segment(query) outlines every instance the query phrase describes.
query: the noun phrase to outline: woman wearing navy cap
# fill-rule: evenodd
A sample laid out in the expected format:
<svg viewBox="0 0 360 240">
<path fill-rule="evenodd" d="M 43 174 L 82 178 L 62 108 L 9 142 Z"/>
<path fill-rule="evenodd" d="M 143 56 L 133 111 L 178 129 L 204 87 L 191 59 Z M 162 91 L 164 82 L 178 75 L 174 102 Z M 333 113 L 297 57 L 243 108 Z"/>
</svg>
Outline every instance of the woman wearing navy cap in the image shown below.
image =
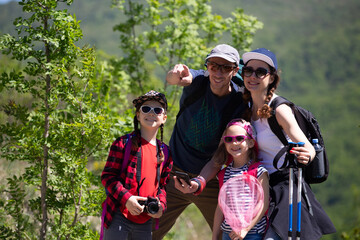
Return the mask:
<svg viewBox="0 0 360 240">
<path fill-rule="evenodd" d="M 286 239 L 288 236 L 288 227 L 289 197 L 289 170 L 279 171 L 273 165 L 273 160 L 276 155 L 284 145 L 272 131 L 268 123 L 268 119 L 271 115 L 270 103 L 277 97 L 275 91 L 279 85 L 280 79 L 278 72 L 277 60 L 275 54 L 265 48 L 261 48 L 243 54 L 244 67 L 242 69 L 242 75 L 245 87 L 244 99 L 249 102 L 251 122 L 258 134 L 259 154 L 259 158 L 261 162 L 269 172 L 270 176 L 270 184 L 271 188 L 270 193 L 271 199 L 269 211 L 270 225 L 265 239 Z M 314 239 L 319 239 L 322 235 L 332 233 L 336 231 L 331 221 L 316 199 L 308 184 L 304 182 L 305 189 L 302 191 L 307 194 L 302 194 L 301 216 L 301 238 L 309 240 Z M 304 147 L 294 147 L 290 153 L 295 154 L 299 163 L 306 165 L 315 157 L 315 151 L 312 145 L 299 127 L 290 106 L 283 104 L 276 108 L 276 119 L 283 130 L 288 141 L 305 143 Z M 296 221 L 293 221 L 293 239 L 295 239 L 296 227 Z M 284 159 L 284 155 L 279 162 L 280 167 Z M 294 183 L 294 193 L 296 193 L 296 186 Z M 294 202 L 296 202 L 296 196 L 294 196 Z"/>
</svg>

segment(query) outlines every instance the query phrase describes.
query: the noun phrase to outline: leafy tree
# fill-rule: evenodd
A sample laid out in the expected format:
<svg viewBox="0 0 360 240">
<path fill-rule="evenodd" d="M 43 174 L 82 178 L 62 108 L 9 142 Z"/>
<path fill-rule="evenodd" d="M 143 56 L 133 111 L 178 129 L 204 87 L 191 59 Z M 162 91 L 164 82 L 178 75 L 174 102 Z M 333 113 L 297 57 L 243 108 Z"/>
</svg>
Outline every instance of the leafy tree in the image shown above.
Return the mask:
<svg viewBox="0 0 360 240">
<path fill-rule="evenodd" d="M 2 73 L 0 79 L 0 91 L 4 93 L 15 92 L 18 96 L 31 93 L 32 101 L 25 105 L 18 104 L 18 99 L 11 99 L 0 107 L 7 116 L 8 122 L 0 125 L 1 140 L 0 145 L 0 157 L 12 161 L 18 161 L 25 167 L 19 176 L 14 175 L 8 178 L 8 188 L 1 188 L 0 203 L 3 208 L 0 212 L 1 220 L 0 238 L 27 239 L 94 239 L 99 235 L 90 228 L 86 216 L 98 215 L 102 194 L 97 187 L 99 179 L 94 177 L 87 169 L 88 158 L 103 148 L 104 141 L 108 138 L 109 126 L 106 122 L 106 109 L 102 103 L 102 97 L 106 95 L 107 83 L 95 78 L 95 60 L 94 49 L 88 47 L 78 48 L 75 43 L 83 36 L 76 17 L 68 14 L 66 10 L 59 10 L 61 2 L 70 6 L 73 1 L 39 0 L 23 0 L 20 4 L 27 17 L 17 18 L 14 22 L 18 34 L 17 38 L 8 34 L 1 36 L 0 47 L 3 53 L 24 64 L 22 69 Z"/>
<path fill-rule="evenodd" d="M 114 26 L 114 30 L 120 32 L 120 47 L 123 54 L 119 59 L 113 59 L 111 63 L 114 69 L 115 77 L 117 72 L 122 74 L 117 78 L 130 82 L 127 92 L 121 91 L 123 96 L 130 93 L 137 95 L 141 94 L 151 89 L 166 92 L 169 104 L 168 119 L 165 130 L 165 140 L 169 140 L 178 107 L 178 98 L 182 89 L 176 86 L 169 87 L 164 80 L 166 73 L 177 63 L 184 63 L 195 69 L 199 69 L 203 67 L 205 57 L 219 41 L 225 41 L 241 51 L 250 47 L 254 33 L 264 25 L 255 18 L 245 14 L 241 8 L 237 8 L 231 13 L 232 17 L 224 18 L 220 15 L 214 14 L 208 0 L 148 0 L 144 1 L 130 0 L 112 0 L 114 8 L 117 8 L 124 19 L 118 24 Z"/>
<path fill-rule="evenodd" d="M 212 9 L 209 4 L 210 0 L 202 0 L 198 1 L 190 0 L 149 0 L 145 1 L 127 0 L 113 0 L 113 7 L 118 8 L 125 20 L 115 26 L 114 30 L 120 32 L 120 47 L 124 54 L 117 62 L 122 69 L 126 72 L 133 83 L 131 89 L 132 93 L 143 92 L 153 87 L 160 88 L 166 90 L 168 86 L 159 87 L 159 82 L 155 81 L 149 82 L 149 68 L 146 66 L 152 61 L 159 69 L 161 78 L 176 63 L 183 62 L 194 68 L 201 68 L 204 58 L 219 40 L 222 40 L 224 35 L 232 36 L 231 44 L 239 50 L 247 49 L 251 44 L 253 36 L 256 30 L 262 27 L 262 23 L 258 21 L 255 17 L 245 15 L 242 9 L 238 8 L 232 13 L 232 17 L 226 18 L 212 13 Z"/>
</svg>

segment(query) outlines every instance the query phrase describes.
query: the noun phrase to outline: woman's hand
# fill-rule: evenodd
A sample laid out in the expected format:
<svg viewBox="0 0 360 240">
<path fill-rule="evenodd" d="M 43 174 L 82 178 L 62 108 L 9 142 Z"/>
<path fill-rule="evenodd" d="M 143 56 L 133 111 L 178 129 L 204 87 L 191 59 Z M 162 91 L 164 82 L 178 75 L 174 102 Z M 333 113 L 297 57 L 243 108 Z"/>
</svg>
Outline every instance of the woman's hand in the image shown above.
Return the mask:
<svg viewBox="0 0 360 240">
<path fill-rule="evenodd" d="M 306 165 L 310 163 L 311 161 L 311 155 L 307 148 L 303 147 L 293 147 L 290 151 L 290 153 L 295 155 L 297 159 L 297 161 L 301 164 Z"/>
</svg>

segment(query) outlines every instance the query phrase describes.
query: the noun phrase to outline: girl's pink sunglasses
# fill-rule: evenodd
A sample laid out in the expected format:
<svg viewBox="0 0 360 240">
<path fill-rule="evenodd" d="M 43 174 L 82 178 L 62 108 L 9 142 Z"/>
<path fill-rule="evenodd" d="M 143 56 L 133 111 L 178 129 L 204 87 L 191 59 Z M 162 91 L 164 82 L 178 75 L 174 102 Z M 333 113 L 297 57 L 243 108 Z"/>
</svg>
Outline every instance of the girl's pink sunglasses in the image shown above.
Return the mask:
<svg viewBox="0 0 360 240">
<path fill-rule="evenodd" d="M 224 136 L 223 138 L 225 143 L 230 143 L 235 141 L 240 142 L 244 141 L 246 139 L 251 139 L 251 137 L 244 135 L 238 135 L 234 136 Z"/>
</svg>

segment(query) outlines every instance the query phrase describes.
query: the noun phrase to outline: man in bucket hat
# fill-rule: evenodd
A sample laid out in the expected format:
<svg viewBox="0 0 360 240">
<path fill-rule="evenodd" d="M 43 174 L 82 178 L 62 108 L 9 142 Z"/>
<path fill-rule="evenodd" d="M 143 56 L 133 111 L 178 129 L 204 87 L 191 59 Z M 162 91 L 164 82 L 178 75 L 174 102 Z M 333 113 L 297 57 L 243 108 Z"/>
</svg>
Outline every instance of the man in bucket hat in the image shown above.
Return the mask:
<svg viewBox="0 0 360 240">
<path fill-rule="evenodd" d="M 184 86 L 180 102 L 180 108 L 169 145 L 171 150 L 174 164 L 173 171 L 180 171 L 189 175 L 191 179 L 191 186 L 182 180 L 171 177 L 167 187 L 167 210 L 160 219 L 159 229 L 153 228 L 153 239 L 162 239 L 175 223 L 177 219 L 186 207 L 192 203 L 198 207 L 211 229 L 213 225 L 214 213 L 217 205 L 218 191 L 218 183 L 216 179 L 210 180 L 212 176 L 207 176 L 205 171 L 201 171 L 206 164 L 210 161 L 217 147 L 226 124 L 232 119 L 242 117 L 246 107 L 242 100 L 242 93 L 238 91 L 238 87 L 230 81 L 238 72 L 240 59 L 238 51 L 230 45 L 221 44 L 214 47 L 205 59 L 205 64 L 208 74 L 198 76 L 193 79 L 193 75 L 187 66 L 182 64 L 175 65 L 173 69 L 169 71 L 166 77 L 167 82 L 171 85 Z"/>
</svg>

